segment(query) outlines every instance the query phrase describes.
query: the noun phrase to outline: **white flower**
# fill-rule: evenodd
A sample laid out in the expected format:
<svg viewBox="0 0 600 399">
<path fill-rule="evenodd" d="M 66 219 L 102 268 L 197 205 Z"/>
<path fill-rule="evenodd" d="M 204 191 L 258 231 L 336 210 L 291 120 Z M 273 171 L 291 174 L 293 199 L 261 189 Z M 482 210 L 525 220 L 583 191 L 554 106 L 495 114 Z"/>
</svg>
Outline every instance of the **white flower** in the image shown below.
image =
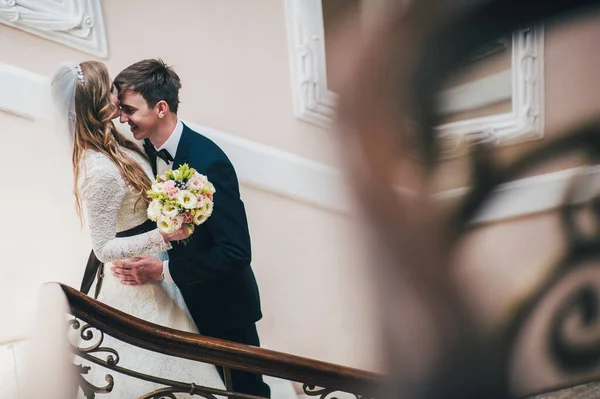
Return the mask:
<svg viewBox="0 0 600 399">
<path fill-rule="evenodd" d="M 206 199 L 204 202 L 204 213 L 205 213 L 207 217 L 211 216 L 213 211 L 214 206 L 213 201 Z"/>
<path fill-rule="evenodd" d="M 204 203 L 206 199 L 205 196 L 201 195 L 196 195 L 196 199 L 197 201 L 194 209 L 201 210 L 204 208 Z"/>
<path fill-rule="evenodd" d="M 193 223 L 196 225 L 199 225 L 203 223 L 207 220 L 208 217 L 202 210 L 198 209 L 195 214 L 194 217 Z"/>
<path fill-rule="evenodd" d="M 158 221 L 157 224 L 158 227 L 161 232 L 169 234 L 174 232 L 176 230 L 174 221 L 170 218 L 165 216 L 161 216 Z"/>
<path fill-rule="evenodd" d="M 214 185 L 210 182 L 207 181 L 202 190 L 204 194 L 214 194 L 216 190 L 215 191 Z"/>
<path fill-rule="evenodd" d="M 158 182 L 156 182 L 152 184 L 152 191 L 156 193 L 162 193 L 163 191 L 163 187 L 164 183 Z"/>
<path fill-rule="evenodd" d="M 147 211 L 148 217 L 153 221 L 157 221 L 161 215 L 162 207 L 159 201 L 155 199 L 154 198 L 150 204 Z"/>
<path fill-rule="evenodd" d="M 169 204 L 165 204 L 162 209 L 162 214 L 168 217 L 172 218 L 176 216 L 179 212 L 178 208 L 176 206 Z"/>
<path fill-rule="evenodd" d="M 186 209 L 192 209 L 196 206 L 197 202 L 197 199 L 195 195 L 194 195 L 189 191 L 185 190 L 181 190 L 178 194 L 177 198 L 182 207 Z"/>
<path fill-rule="evenodd" d="M 192 178 L 193 179 L 202 181 L 204 183 L 208 182 L 208 178 L 204 175 L 197 172 L 196 171 Z"/>
</svg>

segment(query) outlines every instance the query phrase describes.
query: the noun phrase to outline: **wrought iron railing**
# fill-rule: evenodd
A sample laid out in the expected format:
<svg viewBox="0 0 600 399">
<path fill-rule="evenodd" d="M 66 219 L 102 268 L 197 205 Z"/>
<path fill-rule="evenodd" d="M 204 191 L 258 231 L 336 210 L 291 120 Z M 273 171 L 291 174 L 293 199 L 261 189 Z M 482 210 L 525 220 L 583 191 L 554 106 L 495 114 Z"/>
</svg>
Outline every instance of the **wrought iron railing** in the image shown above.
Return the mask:
<svg viewBox="0 0 600 399">
<path fill-rule="evenodd" d="M 347 392 L 358 398 L 375 398 L 383 376 L 378 374 L 256 347 L 249 346 L 163 327 L 131 316 L 91 298 L 68 286 L 60 284 L 70 305 L 71 313 L 75 318 L 68 321 L 71 333 L 76 332 L 80 339 L 78 345 L 70 344 L 76 358 L 76 366 L 79 376 L 79 385 L 87 398 L 101 397 L 114 389 L 115 382 L 111 372 L 116 372 L 134 378 L 158 384 L 164 387 L 139 396 L 140 399 L 175 398 L 174 393 L 186 393 L 191 397 L 195 396 L 214 399 L 219 397 L 254 399 L 259 397 L 234 392 L 229 375 L 231 369 L 255 373 L 301 383 L 305 394 L 312 397 L 333 398 L 336 393 Z M 121 359 L 117 350 L 105 345 L 105 335 L 135 347 L 168 355 L 223 367 L 226 391 L 196 384 L 192 381 L 180 381 L 147 374 L 120 366 Z M 96 386 L 87 380 L 86 375 L 95 365 L 106 369 L 105 386 Z M 82 365 L 80 359 L 84 359 L 94 366 Z"/>
</svg>

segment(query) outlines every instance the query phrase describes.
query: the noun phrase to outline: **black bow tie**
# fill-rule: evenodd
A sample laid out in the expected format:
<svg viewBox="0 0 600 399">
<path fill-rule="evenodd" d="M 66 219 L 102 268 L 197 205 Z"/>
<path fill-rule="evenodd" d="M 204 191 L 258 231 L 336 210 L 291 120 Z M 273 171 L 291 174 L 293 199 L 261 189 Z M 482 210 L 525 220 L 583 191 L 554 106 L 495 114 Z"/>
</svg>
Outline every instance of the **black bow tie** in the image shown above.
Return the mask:
<svg viewBox="0 0 600 399">
<path fill-rule="evenodd" d="M 168 165 L 173 161 L 173 157 L 171 155 L 166 149 L 162 149 L 157 151 L 154 146 L 149 139 L 145 139 L 143 146 L 146 153 L 150 157 L 151 162 L 155 163 L 157 157 L 160 158 Z"/>
</svg>

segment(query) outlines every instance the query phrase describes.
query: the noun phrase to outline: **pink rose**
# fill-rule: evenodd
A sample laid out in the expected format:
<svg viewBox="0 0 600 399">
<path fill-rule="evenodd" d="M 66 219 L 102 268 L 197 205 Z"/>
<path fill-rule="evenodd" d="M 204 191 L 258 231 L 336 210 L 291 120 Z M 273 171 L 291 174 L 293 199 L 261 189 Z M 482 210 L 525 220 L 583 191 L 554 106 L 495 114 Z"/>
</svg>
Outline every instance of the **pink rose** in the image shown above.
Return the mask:
<svg viewBox="0 0 600 399">
<path fill-rule="evenodd" d="M 192 189 L 199 190 L 201 190 L 204 185 L 204 183 L 202 180 L 198 179 L 192 179 L 194 180 L 190 180 L 189 183 Z"/>
<path fill-rule="evenodd" d="M 175 182 L 173 180 L 169 180 L 165 182 L 163 186 L 163 189 L 166 189 L 175 188 Z"/>
<path fill-rule="evenodd" d="M 179 190 L 175 185 L 174 181 L 170 180 L 167 180 L 163 185 L 163 192 L 169 196 L 170 198 L 174 198 L 178 195 Z"/>
<path fill-rule="evenodd" d="M 191 223 L 193 221 L 194 217 L 189 213 L 184 213 L 183 216 L 183 223 Z"/>
</svg>

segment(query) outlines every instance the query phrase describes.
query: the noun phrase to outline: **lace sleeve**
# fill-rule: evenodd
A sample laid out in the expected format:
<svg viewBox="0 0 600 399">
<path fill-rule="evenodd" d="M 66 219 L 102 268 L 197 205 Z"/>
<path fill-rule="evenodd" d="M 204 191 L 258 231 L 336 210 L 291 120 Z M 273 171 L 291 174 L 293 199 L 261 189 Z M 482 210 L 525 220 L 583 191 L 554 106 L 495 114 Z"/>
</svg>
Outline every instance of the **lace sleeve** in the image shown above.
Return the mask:
<svg viewBox="0 0 600 399">
<path fill-rule="evenodd" d="M 158 229 L 142 234 L 130 237 L 116 238 L 116 227 L 119 210 L 127 191 L 127 187 L 116 166 L 101 154 L 87 154 L 85 161 L 85 168 L 80 172 L 82 176 L 79 180 L 78 184 L 88 223 L 91 234 L 92 247 L 98 259 L 103 262 L 127 259 L 132 257 L 159 253 L 171 249 L 171 245 L 164 241 Z"/>
</svg>

